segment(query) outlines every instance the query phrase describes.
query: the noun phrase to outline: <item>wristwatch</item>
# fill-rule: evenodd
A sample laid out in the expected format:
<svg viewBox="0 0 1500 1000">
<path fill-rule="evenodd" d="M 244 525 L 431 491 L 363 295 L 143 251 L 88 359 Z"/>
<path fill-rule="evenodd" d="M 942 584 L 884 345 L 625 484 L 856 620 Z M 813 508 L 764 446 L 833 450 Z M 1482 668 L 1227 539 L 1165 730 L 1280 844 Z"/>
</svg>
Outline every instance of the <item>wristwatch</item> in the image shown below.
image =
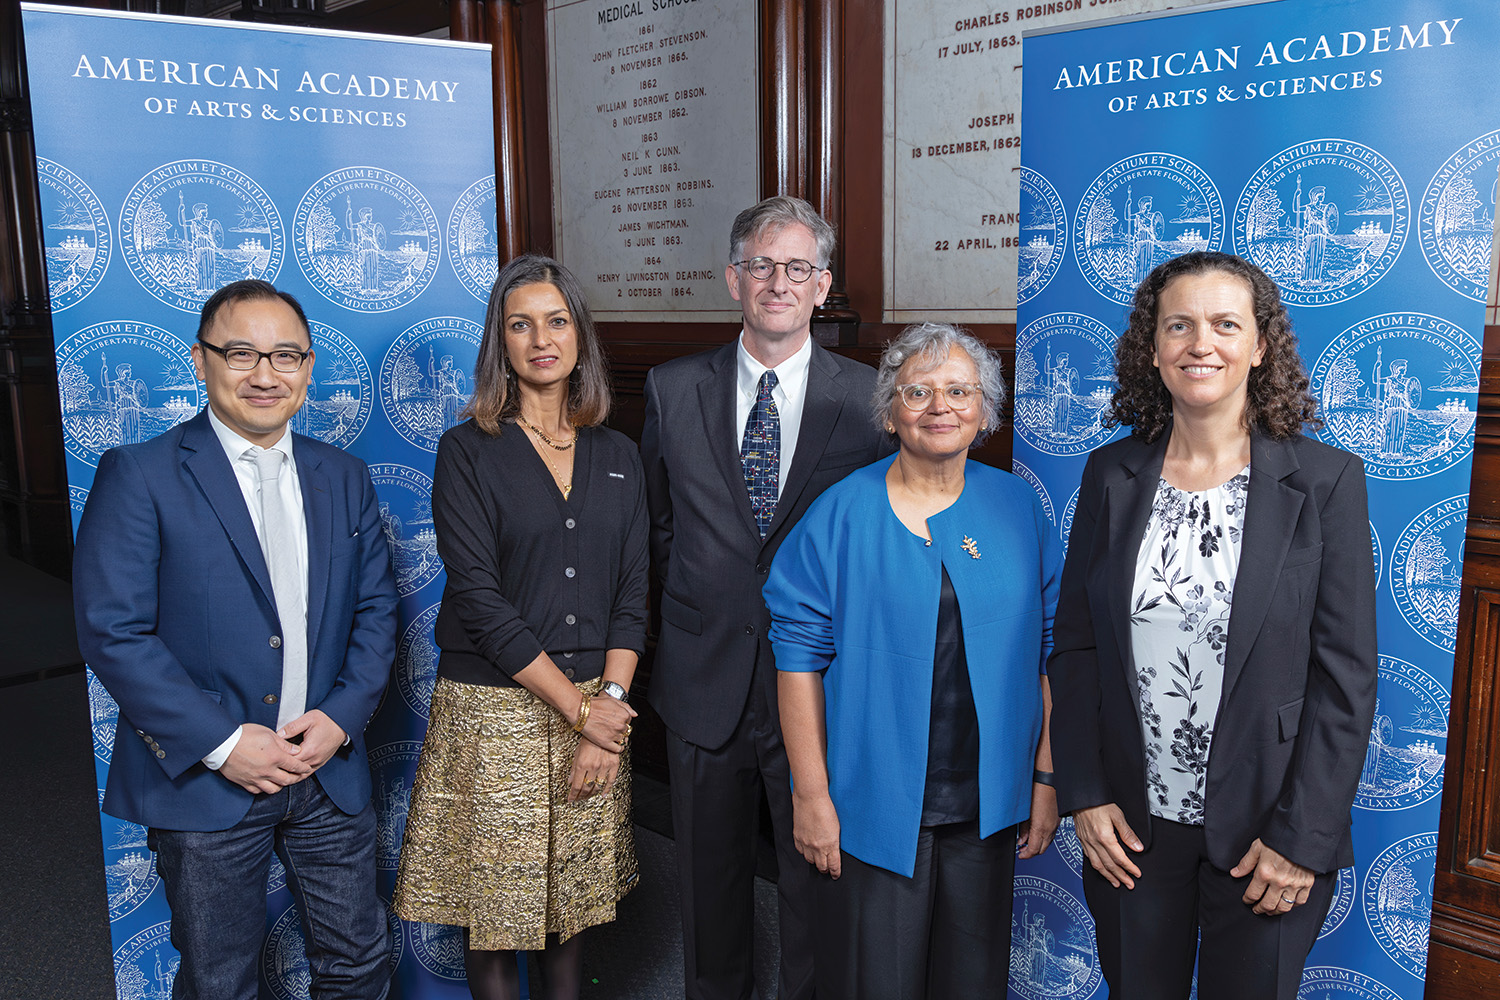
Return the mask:
<svg viewBox="0 0 1500 1000">
<path fill-rule="evenodd" d="M 629 696 L 627 691 L 618 683 L 611 681 L 606 681 L 601 685 L 600 693 L 623 703 L 629 703 Z"/>
</svg>

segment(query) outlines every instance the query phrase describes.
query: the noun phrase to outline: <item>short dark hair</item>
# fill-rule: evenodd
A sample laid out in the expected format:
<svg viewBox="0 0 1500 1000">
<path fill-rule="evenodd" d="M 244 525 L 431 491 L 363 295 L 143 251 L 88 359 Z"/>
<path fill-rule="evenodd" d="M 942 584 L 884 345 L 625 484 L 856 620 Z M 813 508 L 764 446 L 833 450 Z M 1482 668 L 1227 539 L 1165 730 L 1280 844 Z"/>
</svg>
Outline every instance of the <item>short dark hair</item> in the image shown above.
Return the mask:
<svg viewBox="0 0 1500 1000">
<path fill-rule="evenodd" d="M 559 261 L 539 254 L 524 254 L 508 262 L 498 274 L 489 299 L 482 340 L 474 371 L 474 391 L 461 416 L 471 418 L 487 435 L 500 435 L 503 423 L 514 421 L 521 411 L 515 372 L 510 365 L 505 343 L 504 319 L 505 301 L 512 292 L 526 285 L 541 283 L 557 288 L 569 310 L 578 338 L 578 359 L 569 377 L 568 418 L 576 426 L 592 426 L 602 423 L 611 411 L 612 397 L 609 375 L 602 345 L 580 283 Z"/>
<path fill-rule="evenodd" d="M 244 279 L 221 287 L 204 303 L 200 315 L 200 321 L 197 332 L 197 339 L 202 341 L 223 308 L 244 301 L 263 301 L 279 299 L 292 309 L 311 342 L 310 327 L 304 311 L 297 299 L 289 293 L 276 289 L 271 283 L 258 279 Z"/>
<path fill-rule="evenodd" d="M 1321 427 L 1292 324 L 1275 282 L 1254 264 L 1237 256 L 1211 251 L 1193 251 L 1157 265 L 1137 287 L 1127 327 L 1116 344 L 1116 389 L 1107 423 L 1132 427 L 1132 434 L 1150 443 L 1158 439 L 1167 426 L 1172 413 L 1172 399 L 1153 362 L 1159 297 L 1169 282 L 1181 276 L 1221 272 L 1244 281 L 1251 291 L 1256 329 L 1264 348 L 1262 363 L 1249 371 L 1245 425 L 1276 439 L 1287 439 L 1301 433 L 1304 427 Z"/>
</svg>

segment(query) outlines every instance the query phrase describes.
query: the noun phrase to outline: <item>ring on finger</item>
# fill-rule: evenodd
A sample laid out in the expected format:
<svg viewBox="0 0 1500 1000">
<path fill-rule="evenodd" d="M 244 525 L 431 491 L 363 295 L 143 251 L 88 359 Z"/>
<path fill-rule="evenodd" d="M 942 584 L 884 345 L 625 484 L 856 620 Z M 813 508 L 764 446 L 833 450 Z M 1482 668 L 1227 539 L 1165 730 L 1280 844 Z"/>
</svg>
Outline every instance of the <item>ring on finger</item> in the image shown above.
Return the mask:
<svg viewBox="0 0 1500 1000">
<path fill-rule="evenodd" d="M 1296 898 L 1289 898 L 1283 895 L 1281 898 L 1281 902 L 1290 905 L 1296 905 Z"/>
</svg>

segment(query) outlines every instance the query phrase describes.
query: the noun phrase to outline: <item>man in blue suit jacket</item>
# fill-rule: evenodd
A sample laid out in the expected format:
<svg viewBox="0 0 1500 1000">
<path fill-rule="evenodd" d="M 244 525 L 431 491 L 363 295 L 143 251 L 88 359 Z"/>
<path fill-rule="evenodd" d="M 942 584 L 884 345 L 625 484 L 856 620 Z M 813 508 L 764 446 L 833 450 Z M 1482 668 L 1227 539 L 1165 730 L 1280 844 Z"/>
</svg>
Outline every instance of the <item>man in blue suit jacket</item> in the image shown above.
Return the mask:
<svg viewBox="0 0 1500 1000">
<path fill-rule="evenodd" d="M 182 955 L 173 997 L 213 1000 L 255 1000 L 265 889 L 273 848 L 285 864 L 303 922 L 314 997 L 370 1000 L 384 996 L 389 979 L 387 922 L 375 889 L 375 818 L 362 733 L 381 696 L 394 658 L 397 595 L 370 474 L 363 462 L 334 447 L 289 432 L 287 423 L 304 402 L 314 360 L 306 318 L 294 298 L 261 281 L 241 281 L 222 288 L 205 304 L 192 356 L 210 403 L 206 411 L 149 441 L 110 450 L 103 455 L 77 535 L 73 578 L 80 649 L 122 710 L 104 802 L 105 812 L 146 826 L 172 912 L 172 941 Z"/>
</svg>

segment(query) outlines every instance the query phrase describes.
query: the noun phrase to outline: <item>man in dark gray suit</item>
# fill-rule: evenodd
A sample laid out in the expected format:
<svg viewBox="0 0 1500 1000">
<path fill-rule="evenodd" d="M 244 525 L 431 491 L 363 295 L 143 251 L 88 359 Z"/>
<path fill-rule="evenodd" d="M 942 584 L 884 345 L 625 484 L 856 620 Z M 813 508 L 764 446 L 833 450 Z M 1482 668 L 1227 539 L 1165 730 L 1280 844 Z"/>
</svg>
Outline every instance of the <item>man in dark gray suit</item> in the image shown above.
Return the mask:
<svg viewBox="0 0 1500 1000">
<path fill-rule="evenodd" d="M 811 343 L 811 313 L 828 295 L 834 231 L 804 200 L 774 196 L 739 214 L 732 228 L 726 281 L 744 316 L 741 336 L 725 346 L 657 366 L 648 376 L 642 447 L 651 517 L 652 554 L 662 585 L 660 634 L 649 696 L 669 730 L 667 743 L 683 917 L 686 993 L 690 1000 L 744 1000 L 752 995 L 753 882 L 762 790 L 768 798 L 779 868 L 781 962 L 779 996 L 786 1000 L 813 996 L 808 892 L 812 871 L 793 845 L 790 776 L 777 713 L 776 674 L 761 589 L 779 544 L 817 495 L 848 473 L 879 458 L 885 445 L 869 414 L 875 372 Z"/>
</svg>

